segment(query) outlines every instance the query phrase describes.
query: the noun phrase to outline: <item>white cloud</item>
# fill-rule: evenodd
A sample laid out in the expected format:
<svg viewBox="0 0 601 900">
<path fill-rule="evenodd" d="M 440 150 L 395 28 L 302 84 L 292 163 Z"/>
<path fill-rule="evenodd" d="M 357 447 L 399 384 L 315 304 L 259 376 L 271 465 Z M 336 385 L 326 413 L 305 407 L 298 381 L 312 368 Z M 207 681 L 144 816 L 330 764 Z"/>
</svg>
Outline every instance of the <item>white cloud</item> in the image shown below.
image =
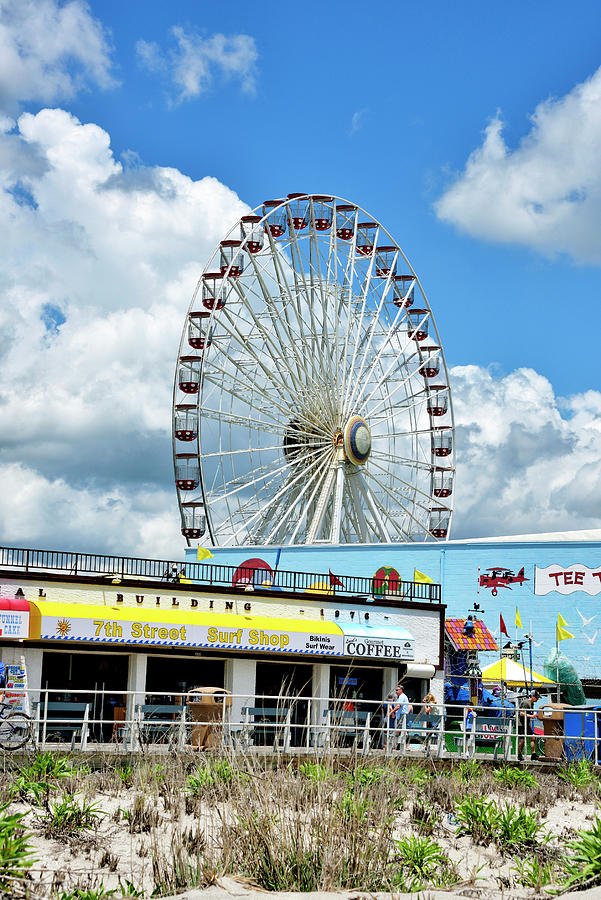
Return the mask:
<svg viewBox="0 0 601 900">
<path fill-rule="evenodd" d="M 531 369 L 520 369 L 497 379 L 488 370 L 473 366 L 452 368 L 451 373 L 457 434 L 457 479 L 453 536 L 459 538 L 597 528 L 601 528 L 601 509 L 596 502 L 601 484 L 598 466 L 598 449 L 601 436 L 601 392 L 591 391 L 561 400 L 556 397 L 548 380 Z"/>
<path fill-rule="evenodd" d="M 180 26 L 175 26 L 170 30 L 175 43 L 164 53 L 156 42 L 137 41 L 136 50 L 140 65 L 152 73 L 161 73 L 169 78 L 176 92 L 176 102 L 192 99 L 209 90 L 217 75 L 227 80 L 236 79 L 245 93 L 254 95 L 258 53 L 254 38 L 244 34 L 228 36 L 218 33 L 206 38 L 194 33 L 188 33 Z"/>
<path fill-rule="evenodd" d="M 116 83 L 111 73 L 110 49 L 101 23 L 91 15 L 87 3 L 76 0 L 61 5 L 55 0 L 1 0 L 0 5 L 0 109 L 15 111 L 20 103 L 35 100 L 47 103 L 74 96 L 83 86 L 93 85 L 108 89 Z"/>
<path fill-rule="evenodd" d="M 367 108 L 363 108 L 354 112 L 351 119 L 350 135 L 352 136 L 358 132 L 362 128 L 368 111 Z"/>
<path fill-rule="evenodd" d="M 494 241 L 521 244 L 545 253 L 568 253 L 578 262 L 601 263 L 601 100 L 601 68 L 592 77 L 561 98 L 552 98 L 538 105 L 531 118 L 531 129 L 515 149 L 509 149 L 503 138 L 503 124 L 499 114 L 486 127 L 483 144 L 471 153 L 463 171 L 434 206 L 439 218 L 472 235 Z"/>
<path fill-rule="evenodd" d="M 173 168 L 125 167 L 112 156 L 109 135 L 95 124 L 82 124 L 66 111 L 45 109 L 36 115 L 22 114 L 14 132 L 0 134 L 0 346 L 0 542 L 115 549 L 115 535 L 123 541 L 123 552 L 164 556 L 182 546 L 171 462 L 171 389 L 179 339 L 189 300 L 209 253 L 247 207 L 230 190 L 211 176 L 195 181 Z"/>
</svg>

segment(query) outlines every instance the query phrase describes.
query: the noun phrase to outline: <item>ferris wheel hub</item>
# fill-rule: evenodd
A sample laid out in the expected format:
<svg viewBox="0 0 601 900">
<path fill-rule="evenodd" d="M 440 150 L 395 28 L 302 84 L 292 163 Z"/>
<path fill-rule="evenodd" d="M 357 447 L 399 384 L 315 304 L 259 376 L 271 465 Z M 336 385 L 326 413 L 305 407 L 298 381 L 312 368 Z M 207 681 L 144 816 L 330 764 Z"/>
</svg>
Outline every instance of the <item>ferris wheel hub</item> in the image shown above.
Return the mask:
<svg viewBox="0 0 601 900">
<path fill-rule="evenodd" d="M 367 460 L 371 451 L 372 445 L 372 438 L 370 429 L 366 421 L 362 416 L 354 415 L 349 420 L 344 428 L 343 439 L 344 450 L 347 458 L 350 462 L 358 466 L 364 464 Z"/>
</svg>

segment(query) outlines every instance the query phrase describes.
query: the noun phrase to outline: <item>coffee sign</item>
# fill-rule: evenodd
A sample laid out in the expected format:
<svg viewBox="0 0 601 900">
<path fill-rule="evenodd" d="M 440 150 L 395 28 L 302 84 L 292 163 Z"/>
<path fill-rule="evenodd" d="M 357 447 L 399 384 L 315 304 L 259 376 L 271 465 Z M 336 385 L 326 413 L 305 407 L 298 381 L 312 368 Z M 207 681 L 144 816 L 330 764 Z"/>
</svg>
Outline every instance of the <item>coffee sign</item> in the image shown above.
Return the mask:
<svg viewBox="0 0 601 900">
<path fill-rule="evenodd" d="M 381 660 L 393 660 L 409 661 L 413 660 L 415 655 L 413 638 L 395 638 L 371 636 L 362 636 L 345 635 L 344 646 L 344 655 L 349 656 L 356 656 Z"/>
</svg>

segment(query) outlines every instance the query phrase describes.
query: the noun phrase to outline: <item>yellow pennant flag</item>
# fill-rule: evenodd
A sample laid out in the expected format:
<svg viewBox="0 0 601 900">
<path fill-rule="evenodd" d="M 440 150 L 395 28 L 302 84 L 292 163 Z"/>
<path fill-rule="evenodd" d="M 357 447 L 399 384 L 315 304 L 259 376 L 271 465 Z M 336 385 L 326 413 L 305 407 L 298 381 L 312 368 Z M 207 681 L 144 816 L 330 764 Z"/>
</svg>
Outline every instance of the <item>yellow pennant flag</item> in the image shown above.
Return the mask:
<svg viewBox="0 0 601 900">
<path fill-rule="evenodd" d="M 556 636 L 558 642 L 567 639 L 573 638 L 575 636 L 564 627 L 568 624 L 563 617 L 558 613 L 558 621 L 556 627 Z"/>
<path fill-rule="evenodd" d="M 432 579 L 428 576 L 414 568 L 414 582 L 419 583 L 434 583 Z"/>
<path fill-rule="evenodd" d="M 192 583 L 190 579 L 186 578 L 182 573 L 179 573 L 178 578 L 179 583 Z"/>
<path fill-rule="evenodd" d="M 197 549 L 197 561 L 199 561 L 210 558 L 213 558 L 214 555 L 207 549 L 200 546 Z"/>
<path fill-rule="evenodd" d="M 516 627 L 522 629 L 523 627 L 519 611 L 519 610 L 516 606 L 516 610 L 515 625 Z"/>
</svg>

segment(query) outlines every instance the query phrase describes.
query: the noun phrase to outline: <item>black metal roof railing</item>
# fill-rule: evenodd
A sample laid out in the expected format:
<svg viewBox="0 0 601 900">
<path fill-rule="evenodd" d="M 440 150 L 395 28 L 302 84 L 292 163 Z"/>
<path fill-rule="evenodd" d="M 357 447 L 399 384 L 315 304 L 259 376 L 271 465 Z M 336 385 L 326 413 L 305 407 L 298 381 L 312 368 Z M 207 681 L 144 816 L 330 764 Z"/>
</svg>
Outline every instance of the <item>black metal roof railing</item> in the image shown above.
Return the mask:
<svg viewBox="0 0 601 900">
<path fill-rule="evenodd" d="M 441 603 L 441 584 L 402 581 L 396 590 L 390 590 L 384 579 L 344 575 L 332 577 L 328 574 L 311 573 L 280 570 L 271 573 L 260 569 L 179 561 L 138 558 L 59 551 L 0 547 L 0 569 L 14 569 L 30 573 L 54 573 L 73 577 L 82 575 L 117 578 L 153 579 L 172 584 L 181 583 L 181 577 L 205 587 L 224 587 L 248 590 L 251 585 L 257 589 L 266 588 L 296 593 L 317 592 L 316 584 L 331 587 L 334 595 L 364 597 L 376 600 L 380 597 L 435 603 Z"/>
</svg>

